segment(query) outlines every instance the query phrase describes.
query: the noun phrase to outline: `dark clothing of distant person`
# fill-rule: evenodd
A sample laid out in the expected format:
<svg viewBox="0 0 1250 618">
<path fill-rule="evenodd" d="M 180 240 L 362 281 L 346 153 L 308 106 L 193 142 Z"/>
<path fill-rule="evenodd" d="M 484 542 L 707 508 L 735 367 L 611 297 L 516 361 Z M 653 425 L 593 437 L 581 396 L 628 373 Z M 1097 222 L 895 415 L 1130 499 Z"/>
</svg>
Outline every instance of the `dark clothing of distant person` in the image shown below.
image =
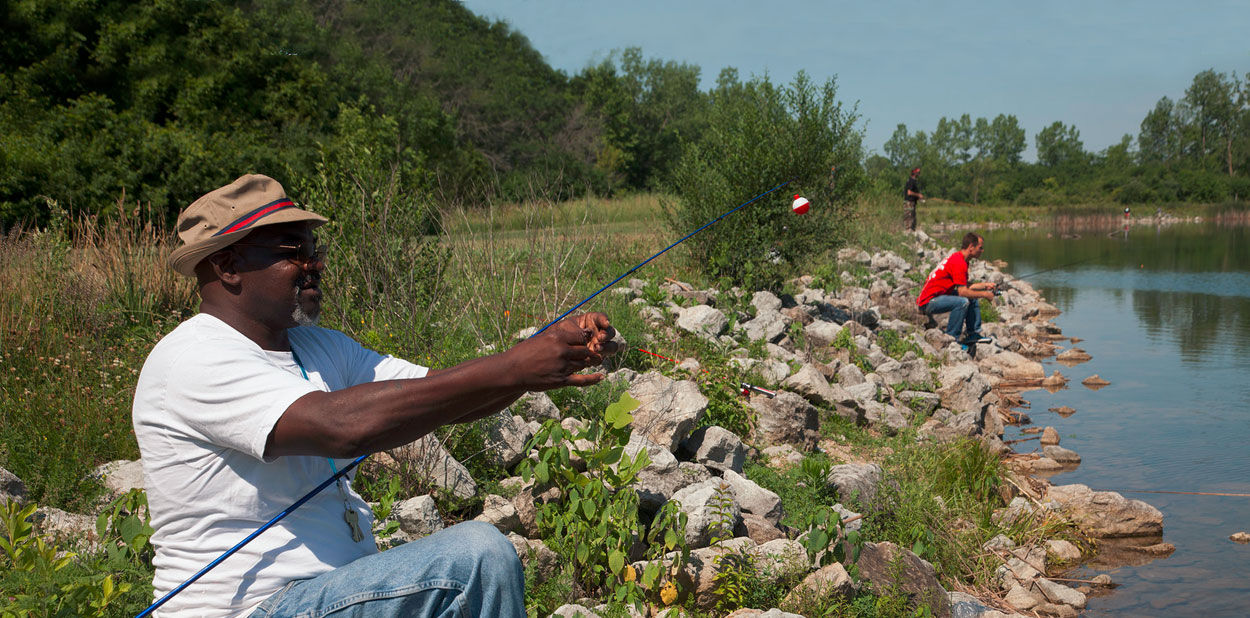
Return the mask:
<svg viewBox="0 0 1250 618">
<path fill-rule="evenodd" d="M 912 174 L 907 181 L 904 192 L 904 228 L 908 231 L 915 231 L 916 227 L 916 208 L 919 198 L 920 190 L 917 176 Z"/>
</svg>

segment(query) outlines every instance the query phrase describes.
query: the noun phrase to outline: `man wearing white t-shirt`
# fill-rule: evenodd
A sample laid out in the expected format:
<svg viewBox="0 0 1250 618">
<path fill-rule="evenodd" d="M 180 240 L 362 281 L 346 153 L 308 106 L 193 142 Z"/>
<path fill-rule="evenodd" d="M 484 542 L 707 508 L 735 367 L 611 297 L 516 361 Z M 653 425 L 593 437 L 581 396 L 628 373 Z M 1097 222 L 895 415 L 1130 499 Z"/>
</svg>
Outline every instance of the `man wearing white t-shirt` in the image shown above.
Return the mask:
<svg viewBox="0 0 1250 618">
<path fill-rule="evenodd" d="M 146 361 L 136 388 L 132 418 L 143 461 L 156 548 L 154 588 L 158 600 L 358 456 L 407 444 L 446 424 L 474 421 L 501 410 L 526 392 L 598 383 L 604 375 L 576 373 L 614 352 L 613 331 L 605 315 L 596 313 L 570 318 L 504 352 L 436 371 L 366 349 L 342 333 L 313 326 L 320 311 L 323 253 L 311 232 L 327 219 L 296 207 L 275 180 L 251 174 L 201 197 L 178 217 L 181 244 L 169 258 L 175 270 L 198 280 L 201 310 L 158 342 Z M 378 552 L 371 533 L 371 510 L 345 480 L 321 492 L 160 607 L 160 616 L 524 616 L 524 578 L 513 546 L 493 526 L 469 521 L 385 552 Z"/>
</svg>

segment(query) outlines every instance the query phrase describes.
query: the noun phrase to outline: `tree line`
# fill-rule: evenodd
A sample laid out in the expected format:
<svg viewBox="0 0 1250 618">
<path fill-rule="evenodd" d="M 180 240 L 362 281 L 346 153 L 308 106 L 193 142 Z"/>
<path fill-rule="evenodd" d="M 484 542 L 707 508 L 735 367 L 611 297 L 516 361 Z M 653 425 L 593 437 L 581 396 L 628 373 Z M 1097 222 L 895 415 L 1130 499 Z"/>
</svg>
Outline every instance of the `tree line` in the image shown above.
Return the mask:
<svg viewBox="0 0 1250 618">
<path fill-rule="evenodd" d="M 339 165 L 349 153 L 389 163 L 407 188 L 439 200 L 479 203 L 490 199 L 561 198 L 637 190 L 674 190 L 675 166 L 696 147 L 718 139 L 716 113 L 754 85 L 770 89 L 768 79 L 743 81 L 732 67 L 721 70 L 714 87 L 701 91 L 699 66 L 647 57 L 637 48 L 622 50 L 571 75 L 550 67 L 525 37 L 506 24 L 477 17 L 456 0 L 192 0 L 68 2 L 29 0 L 0 6 L 4 33 L 0 49 L 0 224 L 47 220 L 55 212 L 108 213 L 124 195 L 170 216 L 206 190 L 250 171 L 267 173 L 294 187 Z M 1027 138 L 1016 117 L 942 119 L 930 133 L 899 127 L 880 156 L 864 157 L 859 136 L 839 135 L 855 145 L 826 153 L 844 173 L 871 180 L 882 190 L 898 191 L 909 167 L 923 165 L 927 194 L 972 203 L 1059 203 L 1075 201 L 1217 201 L 1249 193 L 1250 160 L 1247 80 L 1207 70 L 1178 102 L 1163 99 L 1142 123 L 1141 134 L 1098 153 L 1086 153 L 1076 127 L 1057 122 L 1034 136 L 1039 162 L 1022 162 Z"/>
<path fill-rule="evenodd" d="M 1250 77 L 1208 69 L 1197 74 L 1181 99 L 1174 101 L 1164 95 L 1141 122 L 1138 136 L 1125 134 L 1120 142 L 1095 153 L 1086 150 L 1077 127 L 1057 121 L 1033 134 L 1037 162 L 1021 161 L 1027 146 L 1026 133 L 1014 115 L 1000 114 L 991 120 L 963 115 L 957 119 L 941 118 L 932 132 L 912 131 L 900 123 L 884 147 L 884 155 L 871 156 L 866 164 L 883 191 L 894 188 L 911 167 L 921 166 L 926 193 L 956 201 L 978 204 L 1010 203 L 1024 205 L 1117 202 L 1121 203 L 1214 202 L 1246 199 L 1250 192 Z"/>
</svg>

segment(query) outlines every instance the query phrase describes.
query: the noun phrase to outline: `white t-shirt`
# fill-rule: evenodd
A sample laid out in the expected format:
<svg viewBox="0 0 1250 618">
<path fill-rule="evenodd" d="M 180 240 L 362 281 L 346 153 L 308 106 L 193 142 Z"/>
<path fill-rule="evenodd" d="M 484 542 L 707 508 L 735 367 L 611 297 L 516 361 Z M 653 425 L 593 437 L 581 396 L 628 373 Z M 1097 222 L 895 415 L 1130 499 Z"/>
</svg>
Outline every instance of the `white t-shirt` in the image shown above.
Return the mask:
<svg viewBox="0 0 1250 618">
<path fill-rule="evenodd" d="M 266 351 L 218 318 L 202 313 L 183 322 L 153 348 L 140 374 L 134 398 L 133 423 L 142 457 L 154 533 L 155 599 L 160 598 L 334 474 L 326 457 L 294 456 L 262 459 L 267 438 L 280 416 L 295 400 L 313 390 L 332 391 L 379 380 L 425 377 L 427 368 L 363 348 L 341 332 L 315 327 L 297 327 L 288 331 L 291 344 L 309 377 L 305 380 L 291 352 Z M 344 494 L 331 485 L 164 604 L 157 615 L 177 616 L 245 616 L 290 580 L 310 578 L 378 551 L 370 530 L 372 515 L 368 506 L 354 491 L 347 489 L 348 504 L 358 512 L 364 540 L 353 543 L 345 517 Z M 353 460 L 334 460 L 338 470 Z"/>
</svg>

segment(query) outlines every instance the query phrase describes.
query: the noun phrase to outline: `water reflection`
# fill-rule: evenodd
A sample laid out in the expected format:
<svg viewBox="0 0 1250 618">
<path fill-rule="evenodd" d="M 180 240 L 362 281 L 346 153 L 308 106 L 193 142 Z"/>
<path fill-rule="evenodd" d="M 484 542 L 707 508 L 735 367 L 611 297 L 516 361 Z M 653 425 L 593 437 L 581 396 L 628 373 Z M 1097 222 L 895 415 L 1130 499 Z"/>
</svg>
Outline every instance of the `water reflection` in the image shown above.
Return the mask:
<svg viewBox="0 0 1250 618">
<path fill-rule="evenodd" d="M 1070 368 L 1051 360 L 1043 362 L 1048 374 L 1059 368 L 1076 384 L 1095 372 L 1113 384 L 1096 392 L 1072 387 L 1054 392 L 1031 391 L 1033 422 L 1056 427 L 1064 446 L 1082 455 L 1081 467 L 1052 477 L 1056 484 L 1083 483 L 1095 489 L 1122 491 L 1126 497 L 1145 500 L 1164 513 L 1164 541 L 1175 546 L 1176 552 L 1167 558 L 1116 567 L 1094 563 L 1085 576 L 1107 571 L 1121 586 L 1106 597 L 1090 598 L 1090 613 L 1138 616 L 1244 616 L 1250 606 L 1250 578 L 1246 577 L 1250 548 L 1230 542 L 1227 535 L 1250 528 L 1250 498 L 1130 493 L 1132 489 L 1250 493 L 1250 373 L 1250 244 L 1246 228 L 1187 225 L 1155 229 L 1134 227 L 1127 238 L 1102 231 L 992 231 L 986 234 L 986 259 L 1006 259 L 1009 273 L 1024 274 L 1055 269 L 1027 279 L 1064 312 L 1054 320 L 1067 335 L 1079 337 L 1093 360 Z M 1047 411 L 1066 407 L 1077 412 L 1067 416 Z"/>
<path fill-rule="evenodd" d="M 1152 338 L 1171 338 L 1177 346 L 1181 358 L 1188 362 L 1197 362 L 1207 355 L 1220 350 L 1231 352 L 1244 348 L 1250 341 L 1250 300 L 1245 297 L 1223 296 L 1185 292 L 1168 292 L 1133 290 L 1132 305 L 1134 312 Z"/>
</svg>

